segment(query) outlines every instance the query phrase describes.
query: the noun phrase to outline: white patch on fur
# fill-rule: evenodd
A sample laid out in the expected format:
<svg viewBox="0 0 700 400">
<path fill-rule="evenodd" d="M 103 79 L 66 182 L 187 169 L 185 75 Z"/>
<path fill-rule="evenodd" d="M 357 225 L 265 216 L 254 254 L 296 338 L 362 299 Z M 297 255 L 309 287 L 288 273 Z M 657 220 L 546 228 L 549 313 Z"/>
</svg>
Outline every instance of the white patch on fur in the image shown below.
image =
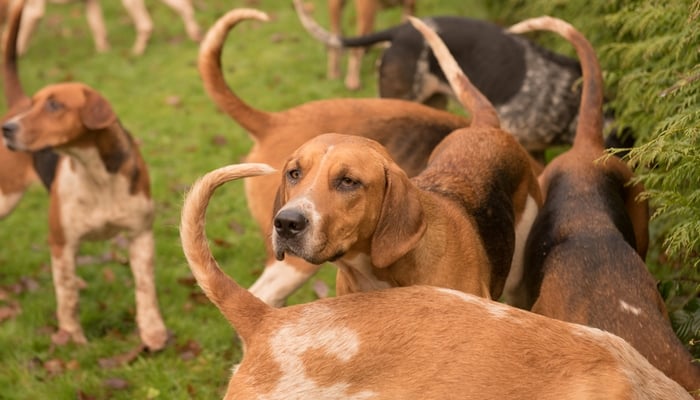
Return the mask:
<svg viewBox="0 0 700 400">
<path fill-rule="evenodd" d="M 337 358 L 339 364 L 346 363 L 356 356 L 359 350 L 361 343 L 360 337 L 356 331 L 340 325 L 340 321 L 336 320 L 332 310 L 324 306 L 307 307 L 302 313 L 301 318 L 282 327 L 271 337 L 270 342 L 274 358 L 279 364 L 283 376 L 277 383 L 277 387 L 268 394 L 259 396 L 260 399 L 290 399 L 302 395 L 306 398 L 344 398 L 350 400 L 360 400 L 375 397 L 376 393 L 369 391 L 362 391 L 351 394 L 347 392 L 350 387 L 349 383 L 341 382 L 342 376 L 331 386 L 319 386 L 311 377 L 307 376 L 307 370 L 301 357 L 309 350 L 323 350 L 331 357 Z M 328 364 L 327 369 L 332 372 L 333 366 Z"/>
<path fill-rule="evenodd" d="M 298 270 L 294 266 L 282 261 L 278 261 L 266 267 L 261 275 L 249 289 L 251 293 L 266 303 L 275 307 L 282 307 L 287 297 L 308 280 L 313 275 Z"/>
<path fill-rule="evenodd" d="M 497 318 L 504 318 L 509 316 L 510 312 L 509 306 L 504 305 L 493 302 L 490 301 L 477 296 L 453 289 L 436 287 L 435 289 L 440 292 L 458 297 L 464 301 L 483 308 L 493 316 Z"/>
<path fill-rule="evenodd" d="M 337 268 L 344 270 L 355 278 L 355 283 L 358 287 L 359 291 L 365 292 L 390 288 L 392 286 L 387 282 L 383 281 L 376 278 L 372 271 L 372 266 L 370 256 L 364 253 L 360 253 L 352 258 L 346 258 L 341 262 L 336 262 Z M 349 268 L 353 271 L 348 272 Z"/>
<path fill-rule="evenodd" d="M 536 202 L 531 196 L 527 196 L 525 208 L 517 225 L 515 231 L 515 244 L 513 257 L 510 270 L 504 288 L 504 294 L 505 302 L 512 305 L 517 305 L 525 299 L 519 299 L 519 294 L 522 282 L 524 270 L 524 259 L 525 245 L 535 219 L 539 210 Z"/>
<path fill-rule="evenodd" d="M 57 175 L 56 182 L 61 208 L 60 212 L 62 225 L 70 228 L 65 231 L 68 241 L 78 241 L 83 238 L 92 240 L 109 239 L 121 231 L 139 232 L 150 228 L 152 219 L 153 201 L 142 193 L 130 194 L 130 182 L 125 175 L 107 172 L 97 151 L 94 147 L 71 149 L 71 154 L 77 158 L 62 158 L 58 167 L 61 171 Z"/>
<path fill-rule="evenodd" d="M 628 303 L 623 300 L 619 300 L 621 310 L 625 312 L 628 312 L 634 314 L 635 316 L 639 316 L 642 312 L 641 308 L 637 307 L 634 306 Z"/>
</svg>

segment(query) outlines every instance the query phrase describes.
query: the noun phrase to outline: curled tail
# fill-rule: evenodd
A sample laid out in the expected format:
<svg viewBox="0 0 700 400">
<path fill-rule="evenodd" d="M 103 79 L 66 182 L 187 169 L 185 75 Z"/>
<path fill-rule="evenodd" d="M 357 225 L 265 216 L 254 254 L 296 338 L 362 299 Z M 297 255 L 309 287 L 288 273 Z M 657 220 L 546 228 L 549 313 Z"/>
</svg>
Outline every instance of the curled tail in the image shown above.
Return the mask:
<svg viewBox="0 0 700 400">
<path fill-rule="evenodd" d="M 269 117 L 268 113 L 252 108 L 236 95 L 227 84 L 224 78 L 221 65 L 222 48 L 229 31 L 240 21 L 248 19 L 255 19 L 261 21 L 269 21 L 269 16 L 263 12 L 253 9 L 240 8 L 232 10 L 220 17 L 209 30 L 201 43 L 198 58 L 198 66 L 200 75 L 207 93 L 217 106 L 247 130 L 255 139 L 265 132 L 263 128 L 266 124 Z"/>
<path fill-rule="evenodd" d="M 23 88 L 19 78 L 17 58 L 17 38 L 20 27 L 20 23 L 25 0 L 16 0 L 13 5 L 10 13 L 9 22 L 5 36 L 3 56 L 3 68 L 4 90 L 5 97 L 8 109 L 16 107 L 21 103 L 28 102 L 29 99 Z"/>
<path fill-rule="evenodd" d="M 452 89 L 462 105 L 470 114 L 472 118 L 471 126 L 487 126 L 496 128 L 500 128 L 500 121 L 497 113 L 491 102 L 475 87 L 464 73 L 438 34 L 421 20 L 417 18 L 408 16 L 408 18 L 415 28 L 422 34 L 426 41 L 430 46 L 444 73 L 448 80 Z"/>
<path fill-rule="evenodd" d="M 604 148 L 604 141 L 602 133 L 603 119 L 602 107 L 603 103 L 603 82 L 601 70 L 595 51 L 588 40 L 570 24 L 562 20 L 548 16 L 542 16 L 525 20 L 510 27 L 508 31 L 514 33 L 522 33 L 537 30 L 545 30 L 557 33 L 573 45 L 580 61 L 583 78 L 583 87 L 574 146 L 579 142 L 583 142 L 587 145 L 594 145 L 600 148 Z"/>
<path fill-rule="evenodd" d="M 393 40 L 395 32 L 400 26 L 365 35 L 353 37 L 343 37 L 335 35 L 325 29 L 316 22 L 307 11 L 302 0 L 294 0 L 293 2 L 298 18 L 307 32 L 315 39 L 327 46 L 333 48 L 360 47 L 369 47 L 378 43 Z"/>
<path fill-rule="evenodd" d="M 215 190 L 223 184 L 232 180 L 269 174 L 276 172 L 273 168 L 265 164 L 244 163 L 224 167 L 211 171 L 195 182 L 186 197 L 182 210 L 180 230 L 181 243 L 190 268 L 194 276 L 206 295 L 217 307 L 237 331 L 244 341 L 253 333 L 262 316 L 272 308 L 240 286 L 231 278 L 223 272 L 214 258 L 207 242 L 205 226 L 206 209 Z"/>
</svg>

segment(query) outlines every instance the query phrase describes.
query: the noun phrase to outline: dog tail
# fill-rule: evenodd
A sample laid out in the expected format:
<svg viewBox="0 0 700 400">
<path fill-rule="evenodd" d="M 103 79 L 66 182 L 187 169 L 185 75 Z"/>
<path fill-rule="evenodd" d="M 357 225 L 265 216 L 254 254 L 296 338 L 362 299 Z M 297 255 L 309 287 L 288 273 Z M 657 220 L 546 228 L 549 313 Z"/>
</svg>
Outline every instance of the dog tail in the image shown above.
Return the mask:
<svg viewBox="0 0 700 400">
<path fill-rule="evenodd" d="M 302 25 L 313 38 L 332 48 L 363 47 L 369 47 L 381 42 L 392 41 L 396 32 L 402 25 L 365 35 L 353 37 L 344 37 L 335 35 L 325 29 L 315 21 L 305 8 L 303 0 L 294 0 L 293 2 L 298 17 Z"/>
<path fill-rule="evenodd" d="M 4 66 L 3 67 L 4 91 L 8 110 L 29 99 L 24 90 L 19 78 L 17 56 L 17 38 L 20 27 L 20 23 L 25 0 L 19 0 L 14 3 L 11 11 L 4 44 L 3 59 Z"/>
<path fill-rule="evenodd" d="M 266 13 L 253 9 L 240 8 L 232 10 L 219 18 L 209 30 L 200 45 L 198 60 L 198 66 L 200 75 L 207 93 L 218 107 L 236 121 L 257 139 L 266 131 L 262 128 L 267 124 L 270 114 L 253 108 L 247 104 L 233 92 L 224 79 L 221 64 L 222 48 L 229 31 L 239 22 L 246 19 L 254 19 L 267 22 L 269 18 Z"/>
<path fill-rule="evenodd" d="M 272 308 L 243 288 L 221 270 L 208 245 L 205 230 L 206 209 L 215 190 L 226 182 L 243 178 L 269 174 L 276 172 L 273 168 L 265 164 L 246 163 L 226 166 L 209 172 L 195 182 L 186 196 L 182 210 L 180 230 L 181 243 L 190 268 L 196 280 L 208 298 L 215 304 L 244 340 L 251 337 L 265 313 L 269 312 Z"/>
<path fill-rule="evenodd" d="M 525 20 L 510 27 L 507 31 L 518 34 L 535 30 L 545 30 L 555 32 L 570 42 L 574 47 L 581 64 L 583 83 L 582 95 L 574 144 L 581 142 L 587 146 L 595 145 L 598 150 L 604 148 L 604 139 L 602 134 L 603 120 L 602 106 L 603 102 L 603 82 L 601 70 L 595 51 L 588 40 L 570 24 L 562 20 L 548 16 L 542 16 Z"/>
<path fill-rule="evenodd" d="M 452 89 L 458 97 L 461 103 L 471 115 L 472 119 L 471 126 L 484 126 L 500 128 L 500 121 L 497 112 L 490 101 L 475 87 L 464 73 L 438 34 L 420 19 L 409 16 L 408 18 L 413 25 L 424 37 L 426 41 L 430 46 L 444 73 L 449 82 Z"/>
</svg>

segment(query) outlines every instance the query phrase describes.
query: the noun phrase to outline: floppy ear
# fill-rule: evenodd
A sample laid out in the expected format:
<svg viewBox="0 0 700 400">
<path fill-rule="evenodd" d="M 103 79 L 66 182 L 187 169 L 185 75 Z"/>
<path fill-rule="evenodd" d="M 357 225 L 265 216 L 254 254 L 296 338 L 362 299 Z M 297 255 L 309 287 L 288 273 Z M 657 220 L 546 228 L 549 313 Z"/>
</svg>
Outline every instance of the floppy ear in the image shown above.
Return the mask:
<svg viewBox="0 0 700 400">
<path fill-rule="evenodd" d="M 386 172 L 386 189 L 378 222 L 371 243 L 371 260 L 373 265 L 378 268 L 383 268 L 387 267 L 414 248 L 422 237 L 427 227 L 424 218 L 423 209 L 419 199 L 417 189 L 409 180 L 405 172 L 393 164 Z"/>
<path fill-rule="evenodd" d="M 86 100 L 80 112 L 81 121 L 86 128 L 90 130 L 97 130 L 104 129 L 116 122 L 117 117 L 108 101 L 96 91 L 89 89 L 85 89 L 84 93 Z"/>
</svg>

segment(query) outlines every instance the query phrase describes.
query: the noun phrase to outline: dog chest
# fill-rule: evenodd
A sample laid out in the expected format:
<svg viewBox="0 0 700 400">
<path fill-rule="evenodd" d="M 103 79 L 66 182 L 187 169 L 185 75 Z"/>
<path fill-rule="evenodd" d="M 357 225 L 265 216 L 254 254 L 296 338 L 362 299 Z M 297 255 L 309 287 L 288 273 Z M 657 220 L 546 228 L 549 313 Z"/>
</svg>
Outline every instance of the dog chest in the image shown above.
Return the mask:
<svg viewBox="0 0 700 400">
<path fill-rule="evenodd" d="M 123 230 L 140 230 L 147 226 L 152 219 L 153 206 L 152 200 L 141 193 L 130 194 L 130 183 L 126 176 L 116 173 L 108 173 L 101 163 L 80 162 L 65 156 L 60 163 L 53 195 L 57 197 L 59 205 L 62 225 L 66 231 L 74 232 L 76 236 L 91 239 L 99 239 L 108 238 Z"/>
</svg>

